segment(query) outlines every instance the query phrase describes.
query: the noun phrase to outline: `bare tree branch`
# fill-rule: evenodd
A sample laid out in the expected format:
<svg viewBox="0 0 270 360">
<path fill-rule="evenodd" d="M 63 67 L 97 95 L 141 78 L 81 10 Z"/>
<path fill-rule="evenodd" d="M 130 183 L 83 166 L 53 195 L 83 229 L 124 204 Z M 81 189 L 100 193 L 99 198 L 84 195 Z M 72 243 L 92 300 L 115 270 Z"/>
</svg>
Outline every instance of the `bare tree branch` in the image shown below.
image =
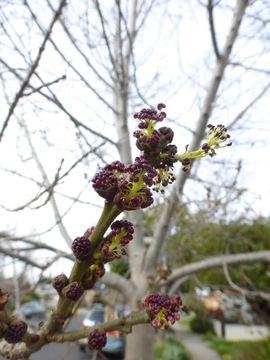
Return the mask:
<svg viewBox="0 0 270 360">
<path fill-rule="evenodd" d="M 47 192 L 48 192 L 48 196 L 43 205 L 48 202 L 51 196 L 53 190 L 56 185 L 57 187 L 58 182 L 68 175 L 77 165 L 81 163 L 81 161 L 85 158 L 91 153 L 95 152 L 99 147 L 103 145 L 103 143 L 96 148 L 90 150 L 72 164 L 72 165 L 63 175 L 59 176 L 59 174 L 56 174 L 54 181 L 42 191 L 32 199 L 30 200 L 25 204 L 18 207 L 14 209 L 10 209 L 1 205 L 5 210 L 14 212 L 22 210 L 36 201 L 43 195 Z"/>
<path fill-rule="evenodd" d="M 172 274 L 168 278 L 168 283 L 171 283 L 177 279 L 182 277 L 203 271 L 223 266 L 224 263 L 228 265 L 242 264 L 247 263 L 245 264 L 250 264 L 258 262 L 270 262 L 270 250 L 266 250 L 264 251 L 253 252 L 234 254 L 228 255 L 224 255 L 216 256 L 209 258 L 196 262 L 189 264 L 184 265 L 177 269 L 173 270 Z"/>
<path fill-rule="evenodd" d="M 207 7 L 209 19 L 210 29 L 211 37 L 214 50 L 217 60 L 219 60 L 221 56 L 219 51 L 217 41 L 215 29 L 214 20 L 213 10 L 214 10 L 213 2 L 212 0 L 208 0 L 208 5 Z"/>
<path fill-rule="evenodd" d="M 116 273 L 108 272 L 106 272 L 104 276 L 100 279 L 101 282 L 110 287 L 117 290 L 118 291 L 123 294 L 126 300 L 131 296 L 132 296 L 132 292 L 133 288 L 129 281 L 122 276 Z"/>
<path fill-rule="evenodd" d="M 10 119 L 21 97 L 22 97 L 25 90 L 29 84 L 30 81 L 32 76 L 36 70 L 39 64 L 41 57 L 42 54 L 45 49 L 45 46 L 51 35 L 53 28 L 55 24 L 59 18 L 64 7 L 66 3 L 66 0 L 61 0 L 58 8 L 55 12 L 53 18 L 47 31 L 45 34 L 44 38 L 38 52 L 37 56 L 28 73 L 20 88 L 13 101 L 10 107 L 6 118 L 4 121 L 4 123 L 0 133 L 0 142 L 2 138 L 5 130 L 8 125 Z"/>
<path fill-rule="evenodd" d="M 229 273 L 228 267 L 226 263 L 223 263 L 223 268 L 224 274 L 228 283 L 232 289 L 233 289 L 245 296 L 252 297 L 260 297 L 265 300 L 270 301 L 270 293 L 267 293 L 262 291 L 256 290 L 258 291 L 252 291 L 245 289 L 244 289 L 233 282 Z"/>
<path fill-rule="evenodd" d="M 205 97 L 200 117 L 199 117 L 196 130 L 196 134 L 193 138 L 191 146 L 191 150 L 195 150 L 199 147 L 204 135 L 208 120 L 211 116 L 212 108 L 214 103 L 227 65 L 235 42 L 237 37 L 238 33 L 246 8 L 248 4 L 248 0 L 237 0 L 237 3 L 234 12 L 230 28 L 221 54 L 221 58 L 217 63 Z M 154 237 L 147 254 L 147 263 L 149 267 L 149 272 L 153 268 L 153 264 L 157 261 L 161 250 L 163 249 L 162 244 L 167 238 L 169 227 L 176 206 L 178 202 L 178 194 L 182 194 L 185 183 L 188 177 L 187 173 L 182 171 L 178 176 L 169 199 L 165 203 L 158 223 L 154 233 Z"/>
<path fill-rule="evenodd" d="M 107 137 L 103 134 L 99 133 L 96 131 L 90 128 L 79 120 L 67 110 L 54 93 L 53 93 L 48 89 L 51 94 L 51 96 L 48 95 L 41 91 L 40 89 L 38 90 L 34 87 L 29 84 L 28 87 L 29 87 L 35 92 L 37 91 L 39 94 L 48 100 L 53 103 L 61 110 L 65 113 L 74 124 L 77 127 L 81 127 L 104 140 L 117 147 L 117 143 L 114 142 L 111 138 Z M 0 62 L 13 74 L 19 79 L 22 80 L 22 78 L 16 70 L 9 66 L 9 64 L 2 59 L 0 57 Z M 40 80 L 43 84 L 42 86 L 43 88 L 46 84 L 46 83 L 42 81 L 42 80 L 38 74 L 35 75 L 40 79 Z"/>
</svg>

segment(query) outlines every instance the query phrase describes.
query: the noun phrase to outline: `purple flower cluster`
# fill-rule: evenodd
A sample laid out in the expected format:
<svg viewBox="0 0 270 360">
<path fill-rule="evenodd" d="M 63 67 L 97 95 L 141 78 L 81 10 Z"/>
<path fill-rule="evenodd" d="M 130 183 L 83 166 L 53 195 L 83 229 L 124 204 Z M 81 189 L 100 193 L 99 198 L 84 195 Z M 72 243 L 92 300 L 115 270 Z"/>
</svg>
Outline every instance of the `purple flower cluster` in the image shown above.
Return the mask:
<svg viewBox="0 0 270 360">
<path fill-rule="evenodd" d="M 93 186 L 95 190 L 99 195 L 107 200 L 112 200 L 118 190 L 118 179 L 120 176 L 125 170 L 125 166 L 120 161 L 116 161 L 111 164 L 106 166 L 100 171 L 96 174 L 92 181 L 93 182 Z"/>
<path fill-rule="evenodd" d="M 166 113 L 161 111 L 166 105 L 161 103 L 157 105 L 157 110 L 151 109 L 142 109 L 138 114 L 137 112 L 134 116 L 135 119 L 139 119 L 140 121 L 138 125 L 139 130 L 137 130 L 132 134 L 137 138 L 136 145 L 138 149 L 144 152 L 143 156 L 150 164 L 156 168 L 162 168 L 166 166 L 172 166 L 175 161 L 174 156 L 177 151 L 177 149 L 175 145 L 167 147 L 173 141 L 174 133 L 171 128 L 166 127 L 162 127 L 158 129 L 154 129 L 158 123 L 162 121 L 167 117 Z"/>
<path fill-rule="evenodd" d="M 63 288 L 61 294 L 63 295 L 70 300 L 75 301 L 77 301 L 82 295 L 84 290 L 82 286 L 77 282 L 73 282 Z"/>
<path fill-rule="evenodd" d="M 150 206 L 153 202 L 152 190 L 164 192 L 163 188 L 176 180 L 171 171 L 176 160 L 175 157 L 178 148 L 170 143 L 173 141 L 174 133 L 169 127 L 162 127 L 157 130 L 155 128 L 156 124 L 162 121 L 166 118 L 166 113 L 160 110 L 166 107 L 163 103 L 157 105 L 157 110 L 153 109 L 143 109 L 133 117 L 139 120 L 139 130 L 135 131 L 134 135 L 137 139 L 136 145 L 143 153 L 141 157 L 136 157 L 135 162 L 127 166 L 118 161 L 106 166 L 102 170 L 97 173 L 93 179 L 93 186 L 99 195 L 109 201 L 113 201 L 120 209 L 127 210 L 133 210 Z"/>
<path fill-rule="evenodd" d="M 152 321 L 151 323 L 154 328 L 158 328 L 163 329 L 168 327 L 169 323 L 174 324 L 176 320 L 180 320 L 180 316 L 179 312 L 180 310 L 185 311 L 188 309 L 184 306 L 182 300 L 180 296 L 170 296 L 166 294 L 151 294 L 145 299 L 142 306 L 148 310 Z"/>
<path fill-rule="evenodd" d="M 157 107 L 158 109 L 158 111 L 157 112 L 154 108 L 148 109 L 143 108 L 140 112 L 134 114 L 134 118 L 137 119 L 142 120 L 146 120 L 159 121 L 163 121 L 166 116 L 167 116 L 165 112 L 161 112 L 162 109 L 167 107 L 166 106 L 166 105 L 162 103 L 159 103 Z"/>
<path fill-rule="evenodd" d="M 27 331 L 27 325 L 25 322 L 17 320 L 13 320 L 8 326 L 8 328 L 6 332 L 5 333 L 4 339 L 9 343 L 12 344 L 20 342 Z"/>
<path fill-rule="evenodd" d="M 106 345 L 107 341 L 106 333 L 102 333 L 98 330 L 96 329 L 88 335 L 88 347 L 92 350 L 99 350 L 101 349 Z"/>
<path fill-rule="evenodd" d="M 153 202 L 151 190 L 147 187 L 152 185 L 154 176 L 157 174 L 156 170 L 142 157 L 137 157 L 133 164 L 126 166 L 118 161 L 106 166 L 105 168 L 96 174 L 93 180 L 93 186 L 100 196 L 101 196 L 108 200 L 113 200 L 114 202 L 120 209 L 131 210 L 149 207 Z"/>
<path fill-rule="evenodd" d="M 82 261 L 87 260 L 90 258 L 91 254 L 91 246 L 90 242 L 88 238 L 84 236 L 75 238 L 72 244 L 72 248 L 73 252 L 77 259 Z"/>
<path fill-rule="evenodd" d="M 108 262 L 127 254 L 126 247 L 133 238 L 134 229 L 132 223 L 126 220 L 118 220 L 113 222 L 111 226 L 111 231 L 107 237 L 103 241 L 97 251 L 95 255 L 99 258 L 102 253 L 102 260 Z"/>
</svg>

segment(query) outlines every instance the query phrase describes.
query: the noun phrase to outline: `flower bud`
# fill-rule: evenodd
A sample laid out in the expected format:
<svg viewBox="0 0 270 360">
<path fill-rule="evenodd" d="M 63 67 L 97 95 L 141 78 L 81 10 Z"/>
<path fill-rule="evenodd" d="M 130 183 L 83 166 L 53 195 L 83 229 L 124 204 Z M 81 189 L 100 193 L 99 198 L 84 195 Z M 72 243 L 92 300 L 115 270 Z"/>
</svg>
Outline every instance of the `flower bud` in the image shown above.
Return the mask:
<svg viewBox="0 0 270 360">
<path fill-rule="evenodd" d="M 81 297 L 84 291 L 82 286 L 77 282 L 73 282 L 71 283 L 62 289 L 64 290 L 61 291 L 61 295 L 69 299 L 69 300 L 76 301 Z"/>
<path fill-rule="evenodd" d="M 91 255 L 91 247 L 90 242 L 88 238 L 84 236 L 80 237 L 78 237 L 73 241 L 72 245 L 72 249 L 74 254 L 76 258 L 82 261 L 87 260 Z"/>
<path fill-rule="evenodd" d="M 107 342 L 107 338 L 105 333 L 101 333 L 98 329 L 95 330 L 89 334 L 88 341 L 88 345 L 91 350 L 100 350 L 105 346 Z"/>
<path fill-rule="evenodd" d="M 13 320 L 8 326 L 8 328 L 5 334 L 4 338 L 8 343 L 12 344 L 20 342 L 27 331 L 27 325 L 25 322 L 18 320 Z"/>
<path fill-rule="evenodd" d="M 58 293 L 61 293 L 62 289 L 68 284 L 68 279 L 66 275 L 62 273 L 63 274 L 61 274 L 57 276 L 52 280 L 52 284 L 54 288 L 55 288 Z"/>
</svg>

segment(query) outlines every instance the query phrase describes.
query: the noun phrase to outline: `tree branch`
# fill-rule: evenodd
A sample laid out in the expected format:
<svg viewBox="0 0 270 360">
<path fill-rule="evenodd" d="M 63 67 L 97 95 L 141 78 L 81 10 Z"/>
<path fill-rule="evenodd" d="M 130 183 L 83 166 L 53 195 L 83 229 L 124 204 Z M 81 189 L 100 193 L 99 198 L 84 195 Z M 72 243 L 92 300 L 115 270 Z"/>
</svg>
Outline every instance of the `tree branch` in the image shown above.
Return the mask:
<svg viewBox="0 0 270 360">
<path fill-rule="evenodd" d="M 61 1 L 58 8 L 55 12 L 49 28 L 45 34 L 43 41 L 39 49 L 37 56 L 28 73 L 20 88 L 13 101 L 10 107 L 6 118 L 3 125 L 2 129 L 0 133 L 0 142 L 2 138 L 5 130 L 8 125 L 10 118 L 11 118 L 18 103 L 29 83 L 31 78 L 38 66 L 43 52 L 45 50 L 45 46 L 51 35 L 54 26 L 56 22 L 60 16 L 64 6 L 65 6 L 66 2 L 66 0 L 61 0 Z"/>
<path fill-rule="evenodd" d="M 228 265 L 244 264 L 251 263 L 249 264 L 260 262 L 270 262 L 270 250 L 266 250 L 264 251 L 242 253 L 227 255 L 222 255 L 209 258 L 196 262 L 185 265 L 177 269 L 173 270 L 172 274 L 168 278 L 167 282 L 171 283 L 179 278 L 183 277 L 203 271 L 223 266 L 224 263 Z"/>
<path fill-rule="evenodd" d="M 223 263 L 223 268 L 224 274 L 228 283 L 232 289 L 233 289 L 245 296 L 252 297 L 260 297 L 264 299 L 265 300 L 270 301 L 270 294 L 262 291 L 256 290 L 251 291 L 246 289 L 244 289 L 233 282 L 231 277 L 229 273 L 228 267 L 226 263 Z"/>
<path fill-rule="evenodd" d="M 126 300 L 131 296 L 132 296 L 132 292 L 133 288 L 129 281 L 122 276 L 116 273 L 108 272 L 106 272 L 102 278 L 100 280 L 101 282 L 110 287 L 117 290 L 118 291 L 123 294 Z"/>
<path fill-rule="evenodd" d="M 208 12 L 210 29 L 211 37 L 212 42 L 214 50 L 217 60 L 220 60 L 220 53 L 218 47 L 216 36 L 215 27 L 214 22 L 213 9 L 214 8 L 212 0 L 208 0 L 208 4 L 207 8 Z"/>
<path fill-rule="evenodd" d="M 211 114 L 213 105 L 217 96 L 218 90 L 219 88 L 235 42 L 237 37 L 238 33 L 246 8 L 248 4 L 248 0 L 237 0 L 237 3 L 234 12 L 231 24 L 223 49 L 220 60 L 216 64 L 216 66 L 206 94 L 200 116 L 197 123 L 196 132 L 191 144 L 191 151 L 192 151 L 198 148 L 204 136 L 207 124 Z M 158 223 L 147 255 L 148 271 L 152 271 L 153 266 L 159 257 L 159 255 L 163 248 L 162 243 L 164 243 L 167 238 L 169 226 L 173 217 L 176 205 L 179 204 L 179 195 L 182 195 L 185 183 L 189 175 L 181 170 L 174 185 L 170 198 L 165 203 Z"/>
<path fill-rule="evenodd" d="M 100 331 L 105 331 L 118 330 L 122 332 L 129 333 L 131 332 L 134 325 L 141 324 L 146 324 L 150 322 L 149 316 L 146 310 L 142 310 L 140 311 L 131 313 L 130 315 L 111 321 L 102 324 L 87 328 L 83 330 L 77 330 L 60 334 L 48 335 L 46 342 L 55 342 L 59 343 L 68 342 L 72 342 L 79 339 L 87 337 L 89 333 L 96 329 Z M 30 344 L 26 345 L 25 343 L 11 344 L 4 342 L 0 342 L 0 353 L 5 356 L 14 359 L 19 359 L 26 358 L 32 353 L 40 349 L 44 344 L 39 342 L 35 344 Z"/>
</svg>

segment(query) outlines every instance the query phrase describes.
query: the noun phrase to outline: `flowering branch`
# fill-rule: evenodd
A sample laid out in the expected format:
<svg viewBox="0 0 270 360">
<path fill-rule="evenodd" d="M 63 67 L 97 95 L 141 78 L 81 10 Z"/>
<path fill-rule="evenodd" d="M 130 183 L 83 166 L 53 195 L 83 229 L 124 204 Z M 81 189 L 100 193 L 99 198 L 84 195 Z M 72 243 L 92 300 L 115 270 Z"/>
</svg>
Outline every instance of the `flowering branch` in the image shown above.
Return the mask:
<svg viewBox="0 0 270 360">
<path fill-rule="evenodd" d="M 75 238 L 71 245 L 75 258 L 75 262 L 69 278 L 63 273 L 55 277 L 52 283 L 59 295 L 58 303 L 51 315 L 38 334 L 27 335 L 27 326 L 23 321 L 7 318 L 5 310 L 6 298 L 3 296 L 2 314 L 0 320 L 1 337 L 9 344 L 25 343 L 17 346 L 22 350 L 11 349 L 5 344 L 5 355 L 8 348 L 12 354 L 12 359 L 27 355 L 52 341 L 58 342 L 71 341 L 88 336 L 88 344 L 91 349 L 99 350 L 106 345 L 106 330 L 121 330 L 125 332 L 130 332 L 133 325 L 150 322 L 154 328 L 166 329 L 171 324 L 180 319 L 179 312 L 187 310 L 180 297 L 156 293 L 149 294 L 140 307 L 145 309 L 117 320 L 89 328 L 68 333 L 61 333 L 66 320 L 72 316 L 74 306 L 85 290 L 93 288 L 95 284 L 105 273 L 105 264 L 126 255 L 129 242 L 133 239 L 133 224 L 126 220 L 115 220 L 124 210 L 131 211 L 149 207 L 154 201 L 153 192 L 164 193 L 167 186 L 176 180 L 173 174 L 174 164 L 179 161 L 182 163 L 184 172 L 190 169 L 191 159 L 217 155 L 215 150 L 230 145 L 227 129 L 222 125 L 209 125 L 206 142 L 199 149 L 189 152 L 187 146 L 185 154 L 177 154 L 177 147 L 173 144 L 174 132 L 168 127 L 158 127 L 159 123 L 166 119 L 165 104 L 159 103 L 156 109 L 143 109 L 134 115 L 135 120 L 139 120 L 138 130 L 134 132 L 137 147 L 141 152 L 141 157 L 136 157 L 134 163 L 125 165 L 118 160 L 106 166 L 93 177 L 93 189 L 106 200 L 103 211 L 97 224 L 87 229 L 83 235 Z M 149 290 L 157 289 L 159 283 L 170 275 L 170 270 L 156 266 L 157 280 L 149 286 Z"/>
</svg>

